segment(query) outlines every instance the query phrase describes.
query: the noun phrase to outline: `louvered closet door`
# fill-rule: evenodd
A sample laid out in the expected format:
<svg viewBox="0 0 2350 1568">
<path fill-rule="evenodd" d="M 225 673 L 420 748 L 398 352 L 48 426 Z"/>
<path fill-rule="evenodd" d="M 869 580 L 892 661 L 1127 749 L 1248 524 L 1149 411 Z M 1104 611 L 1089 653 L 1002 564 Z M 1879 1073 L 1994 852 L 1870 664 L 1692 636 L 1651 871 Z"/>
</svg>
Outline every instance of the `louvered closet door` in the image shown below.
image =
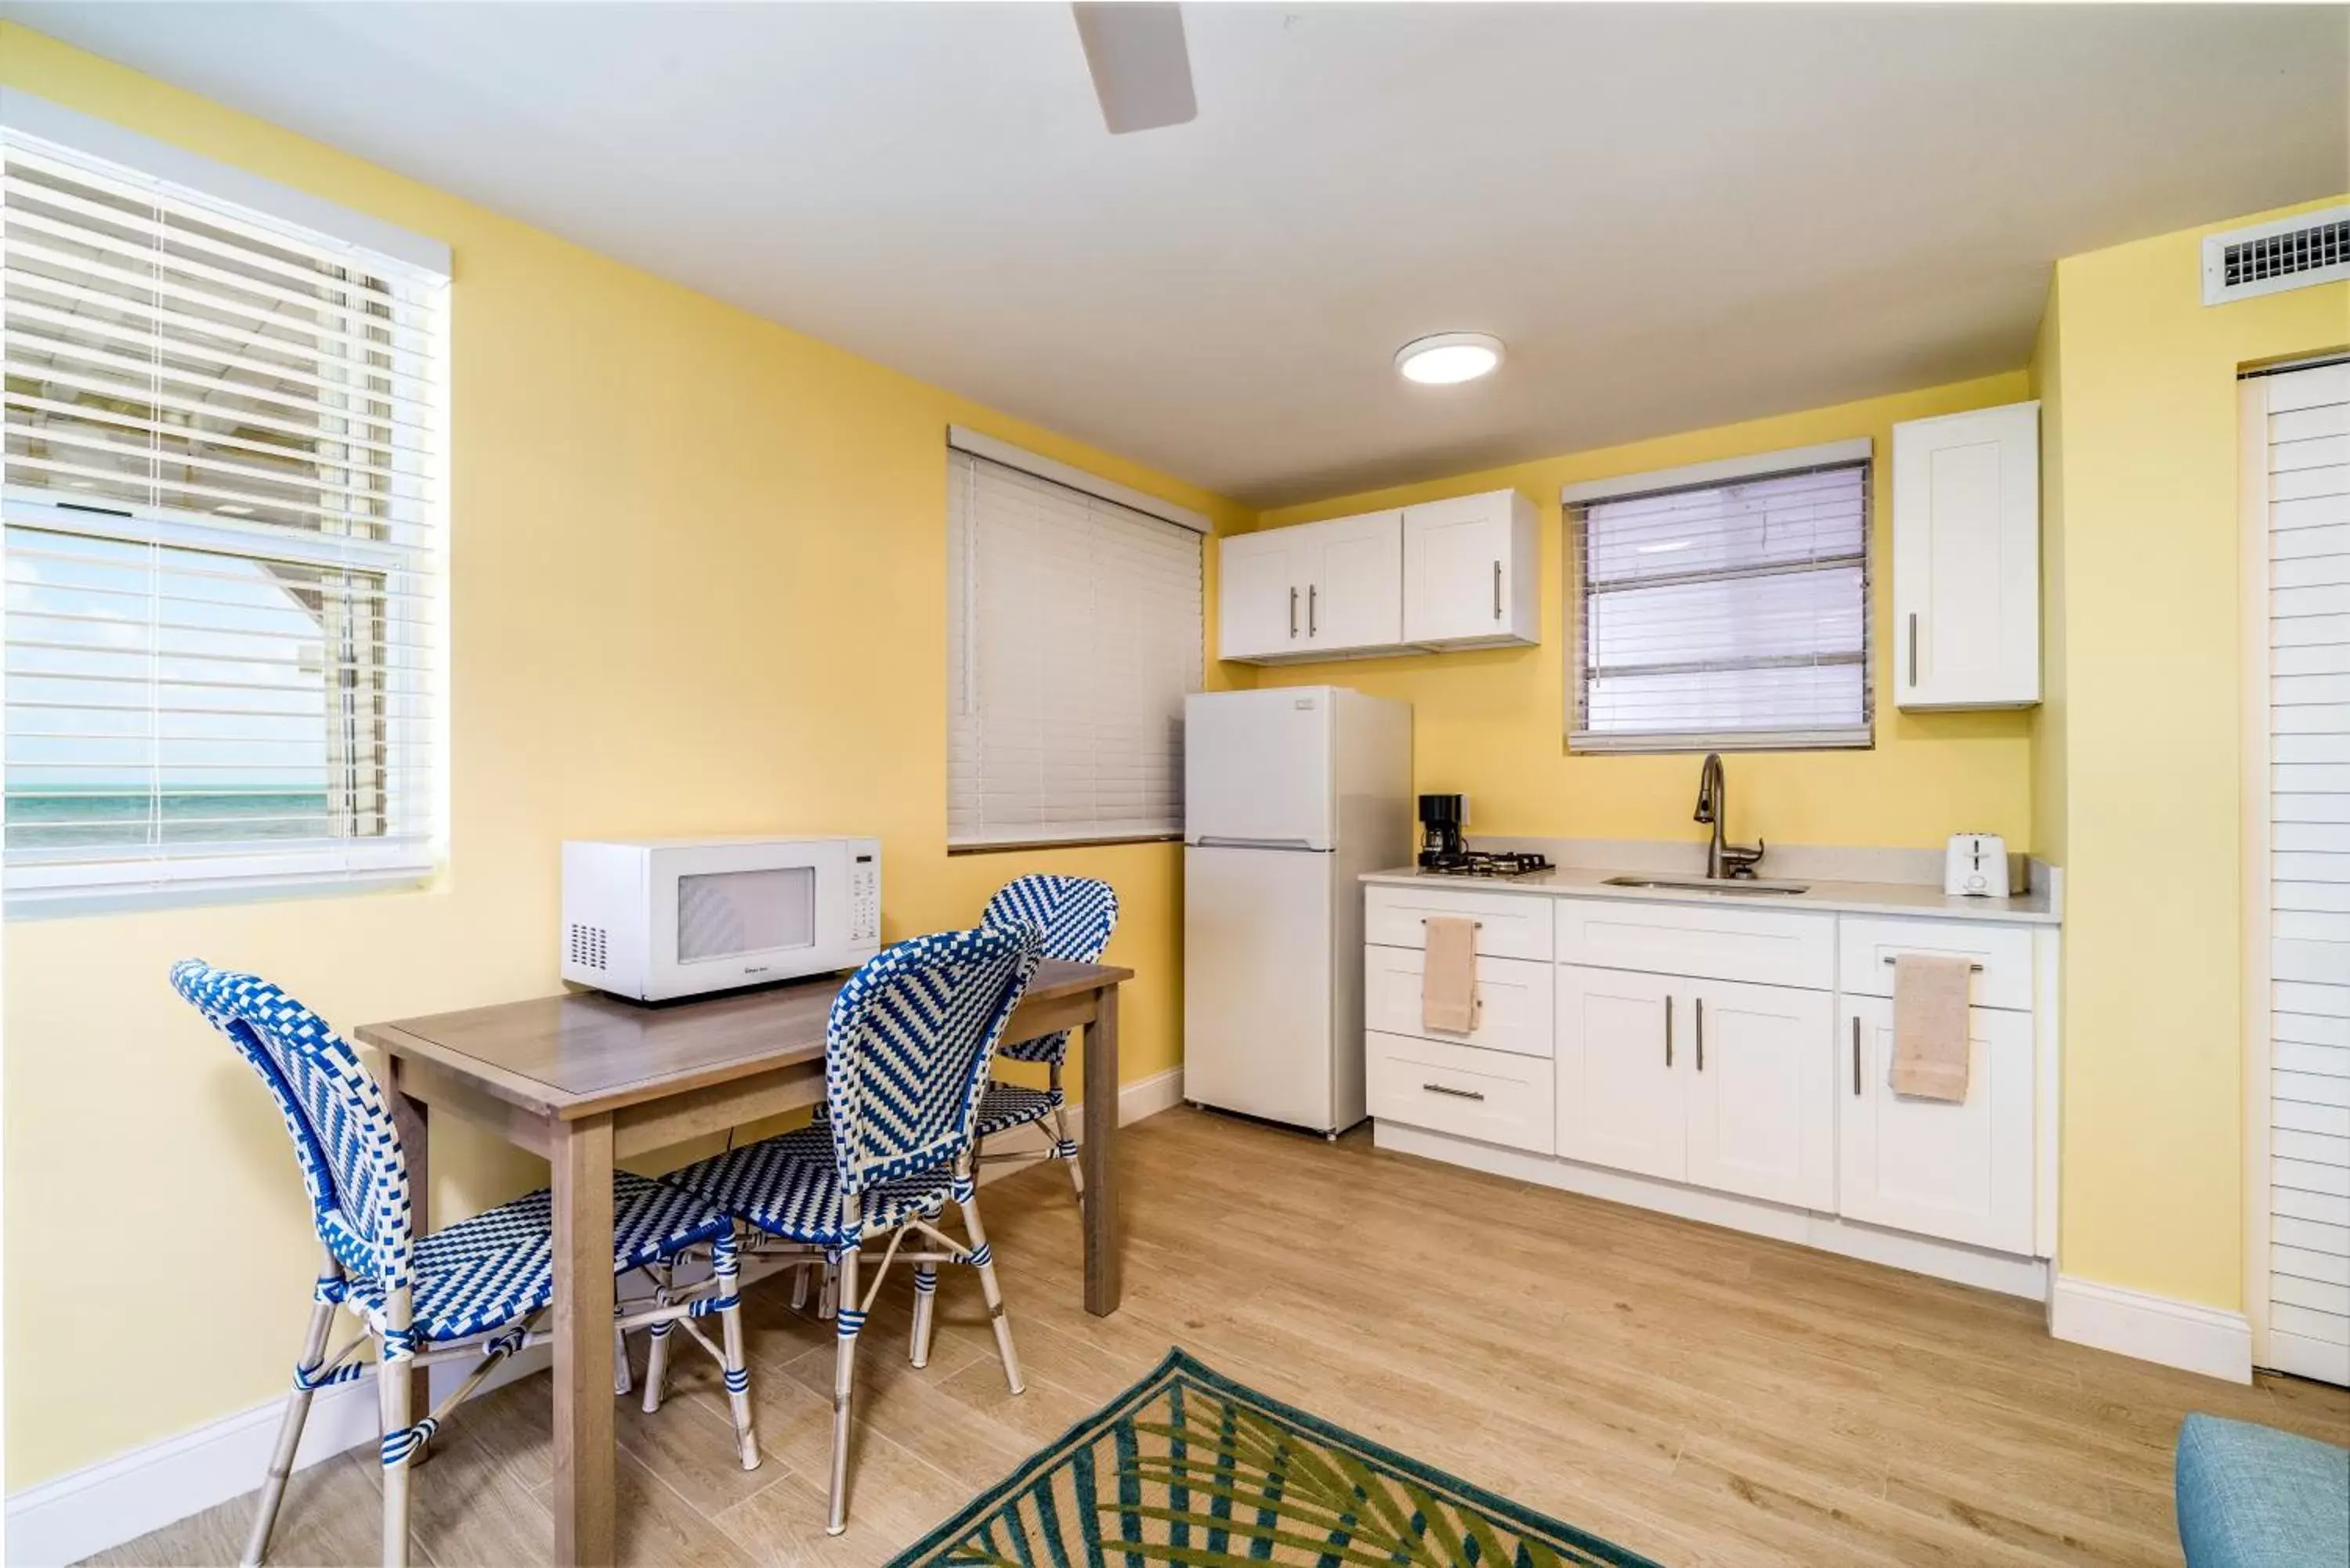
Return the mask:
<svg viewBox="0 0 2350 1568">
<path fill-rule="evenodd" d="M 2269 627 L 2271 1080 L 2268 1098 L 2269 1222 L 2264 1345 L 2254 1345 L 2261 1365 L 2335 1383 L 2350 1383 L 2350 364 L 2337 364 L 2247 380 L 2247 462 L 2267 520 Z"/>
</svg>

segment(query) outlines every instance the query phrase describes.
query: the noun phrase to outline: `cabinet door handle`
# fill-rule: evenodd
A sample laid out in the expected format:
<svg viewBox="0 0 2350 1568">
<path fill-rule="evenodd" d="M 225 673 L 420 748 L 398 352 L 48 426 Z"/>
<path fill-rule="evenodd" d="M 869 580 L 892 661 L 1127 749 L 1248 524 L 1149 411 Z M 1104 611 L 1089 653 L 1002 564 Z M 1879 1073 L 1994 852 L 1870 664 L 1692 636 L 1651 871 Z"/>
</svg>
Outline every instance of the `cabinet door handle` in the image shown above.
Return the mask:
<svg viewBox="0 0 2350 1568">
<path fill-rule="evenodd" d="M 1914 689 L 1918 682 L 1918 618 L 1917 612 L 1910 612 L 1908 618 L 1908 684 Z"/>
<path fill-rule="evenodd" d="M 1297 618 L 1298 593 L 1294 585 L 1289 590 L 1289 636 L 1294 639 L 1297 635 Z"/>
<path fill-rule="evenodd" d="M 1309 639 L 1318 635 L 1317 616 L 1318 585 L 1311 585 L 1308 589 L 1307 607 L 1308 611 L 1307 625 L 1307 632 Z"/>
<path fill-rule="evenodd" d="M 1497 559 L 1493 564 L 1492 576 L 1493 597 L 1493 617 L 1497 621 L 1503 618 L 1503 563 Z"/>
<path fill-rule="evenodd" d="M 1666 1066 L 1670 1069 L 1673 1060 L 1673 998 L 1669 994 L 1665 1000 L 1664 1058 Z"/>
<path fill-rule="evenodd" d="M 1703 1034 L 1703 1005 L 1701 997 L 1694 1000 L 1696 1028 L 1696 1070 L 1700 1073 L 1704 1071 Z"/>
<path fill-rule="evenodd" d="M 1484 1093 L 1460 1089 L 1434 1083 L 1424 1083 L 1422 1086 L 1424 1091 L 1450 1096 L 1482 1102 L 1486 1097 Z"/>
<path fill-rule="evenodd" d="M 1859 1016 L 1856 1013 L 1852 1023 L 1852 1067 L 1853 1093 L 1856 1097 L 1862 1096 L 1862 1047 L 1861 1037 L 1862 1024 Z"/>
</svg>

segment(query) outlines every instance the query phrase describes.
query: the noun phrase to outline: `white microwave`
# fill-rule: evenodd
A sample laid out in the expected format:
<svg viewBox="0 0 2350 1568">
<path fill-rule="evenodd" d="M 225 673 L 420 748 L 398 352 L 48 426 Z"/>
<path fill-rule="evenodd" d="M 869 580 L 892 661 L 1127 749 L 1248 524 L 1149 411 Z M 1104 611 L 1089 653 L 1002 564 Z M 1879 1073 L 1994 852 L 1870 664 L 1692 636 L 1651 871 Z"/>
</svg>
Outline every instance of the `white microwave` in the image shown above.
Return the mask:
<svg viewBox="0 0 2350 1568">
<path fill-rule="evenodd" d="M 879 842 L 872 837 L 743 837 L 619 841 L 565 841 L 562 862 L 562 979 L 639 1001 L 652 1002 L 854 968 L 879 950 Z"/>
</svg>

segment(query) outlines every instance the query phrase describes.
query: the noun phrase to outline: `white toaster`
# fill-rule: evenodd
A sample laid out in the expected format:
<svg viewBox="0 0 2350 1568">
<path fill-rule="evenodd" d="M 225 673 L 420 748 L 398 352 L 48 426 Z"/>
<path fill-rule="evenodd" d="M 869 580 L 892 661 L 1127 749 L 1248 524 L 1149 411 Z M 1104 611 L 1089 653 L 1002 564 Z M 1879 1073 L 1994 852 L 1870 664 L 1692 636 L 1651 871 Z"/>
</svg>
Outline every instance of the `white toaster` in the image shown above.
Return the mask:
<svg viewBox="0 0 2350 1568">
<path fill-rule="evenodd" d="M 1951 836 L 1947 853 L 1944 889 L 1946 895 L 2004 898 L 2010 894 L 2009 859 L 2003 837 L 1994 834 L 1961 833 Z"/>
</svg>

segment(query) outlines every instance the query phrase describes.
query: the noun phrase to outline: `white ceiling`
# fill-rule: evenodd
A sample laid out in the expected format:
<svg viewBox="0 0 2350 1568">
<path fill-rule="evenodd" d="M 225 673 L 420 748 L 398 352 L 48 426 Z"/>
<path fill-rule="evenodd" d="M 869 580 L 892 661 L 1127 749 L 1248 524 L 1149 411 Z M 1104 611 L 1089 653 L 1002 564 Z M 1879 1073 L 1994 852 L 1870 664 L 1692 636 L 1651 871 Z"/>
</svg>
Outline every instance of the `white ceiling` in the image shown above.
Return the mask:
<svg viewBox="0 0 2350 1568">
<path fill-rule="evenodd" d="M 1026 418 L 1246 501 L 1268 505 L 2012 369 L 2025 361 L 2054 256 L 2350 188 L 2350 7 L 2329 6 L 1186 5 L 1201 115 L 1193 124 L 1114 139 L 1105 133 L 1066 5 L 0 4 L 0 14 Z M 1463 327 L 1501 334 L 1511 358 L 1492 381 L 1454 389 L 1406 385 L 1389 357 L 1409 337 Z"/>
</svg>

